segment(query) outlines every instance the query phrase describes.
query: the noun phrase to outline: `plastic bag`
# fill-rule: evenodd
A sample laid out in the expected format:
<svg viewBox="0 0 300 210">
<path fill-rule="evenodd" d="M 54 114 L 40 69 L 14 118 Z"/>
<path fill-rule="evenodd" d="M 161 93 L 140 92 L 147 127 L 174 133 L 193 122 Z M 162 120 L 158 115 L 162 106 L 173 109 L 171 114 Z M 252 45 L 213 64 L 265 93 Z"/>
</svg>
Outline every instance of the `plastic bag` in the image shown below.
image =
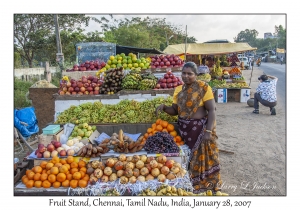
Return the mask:
<svg viewBox="0 0 300 210">
<path fill-rule="evenodd" d="M 69 137 L 71 134 L 75 126 L 75 125 L 71 123 L 68 123 L 64 125 L 64 133 L 60 136 L 60 140 L 61 144 L 66 144 L 66 141 L 67 143 Z"/>
<path fill-rule="evenodd" d="M 38 132 L 39 132 L 38 121 L 37 119 L 34 111 L 35 111 L 34 107 L 27 107 L 19 110 L 17 109 L 14 110 L 14 127 L 16 127 L 22 136 L 26 138 Z"/>
</svg>

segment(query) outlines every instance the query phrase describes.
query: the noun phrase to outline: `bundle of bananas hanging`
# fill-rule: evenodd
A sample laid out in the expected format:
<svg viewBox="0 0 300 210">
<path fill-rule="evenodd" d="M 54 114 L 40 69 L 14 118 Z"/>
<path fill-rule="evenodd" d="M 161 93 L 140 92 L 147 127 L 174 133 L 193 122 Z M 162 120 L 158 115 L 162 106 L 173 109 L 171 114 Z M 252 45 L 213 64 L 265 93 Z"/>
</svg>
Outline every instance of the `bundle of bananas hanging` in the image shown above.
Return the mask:
<svg viewBox="0 0 300 210">
<path fill-rule="evenodd" d="M 63 76 L 62 80 L 68 82 L 69 82 L 69 80 L 68 76 Z"/>
<path fill-rule="evenodd" d="M 142 75 L 142 80 L 139 85 L 138 89 L 141 90 L 147 90 L 154 89 L 157 83 L 157 79 L 158 80 L 153 74 L 149 73 L 145 73 L 143 74 Z"/>
<path fill-rule="evenodd" d="M 197 80 L 201 80 L 207 82 L 209 82 L 211 79 L 211 75 L 208 73 L 204 73 L 206 74 L 202 74 L 197 76 Z"/>
<path fill-rule="evenodd" d="M 211 71 L 211 75 L 217 77 L 219 77 L 223 75 L 223 72 L 221 67 L 219 65 L 218 67 L 215 65 L 213 65 L 213 69 Z"/>
<path fill-rule="evenodd" d="M 126 89 L 135 90 L 139 88 L 140 81 L 142 81 L 142 79 L 141 74 L 133 72 L 131 72 L 125 76 L 122 81 L 122 89 Z"/>
</svg>

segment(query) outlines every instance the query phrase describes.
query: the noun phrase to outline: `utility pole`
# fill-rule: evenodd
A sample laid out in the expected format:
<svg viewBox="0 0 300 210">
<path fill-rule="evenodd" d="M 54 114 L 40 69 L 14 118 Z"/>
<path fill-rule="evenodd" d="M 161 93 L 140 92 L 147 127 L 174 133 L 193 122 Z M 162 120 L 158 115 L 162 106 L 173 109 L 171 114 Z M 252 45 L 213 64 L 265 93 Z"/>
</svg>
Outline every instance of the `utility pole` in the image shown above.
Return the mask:
<svg viewBox="0 0 300 210">
<path fill-rule="evenodd" d="M 64 69 L 64 57 L 62 51 L 60 35 L 59 28 L 58 19 L 58 15 L 56 14 L 54 14 L 55 31 L 56 35 L 56 41 L 57 47 L 56 60 L 59 64 L 61 71 Z"/>
<path fill-rule="evenodd" d="M 185 44 L 185 61 L 186 63 L 186 58 L 187 44 L 187 24 L 186 26 L 186 31 Z"/>
</svg>

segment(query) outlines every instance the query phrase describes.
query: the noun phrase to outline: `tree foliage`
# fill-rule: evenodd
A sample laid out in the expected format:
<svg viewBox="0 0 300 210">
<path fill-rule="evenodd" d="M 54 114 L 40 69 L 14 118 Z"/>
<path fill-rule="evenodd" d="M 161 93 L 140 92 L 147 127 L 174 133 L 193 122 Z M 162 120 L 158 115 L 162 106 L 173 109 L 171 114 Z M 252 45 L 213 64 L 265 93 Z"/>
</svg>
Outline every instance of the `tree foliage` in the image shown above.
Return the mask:
<svg viewBox="0 0 300 210">
<path fill-rule="evenodd" d="M 237 42 L 246 42 L 251 46 L 255 43 L 256 39 L 257 35 L 258 37 L 258 32 L 254 29 L 251 30 L 247 29 L 245 31 L 241 31 L 237 36 L 238 37 L 234 37 L 234 41 Z"/>
<path fill-rule="evenodd" d="M 28 62 L 29 67 L 33 67 L 33 61 L 37 53 L 41 53 L 41 50 L 46 51 L 45 46 L 49 47 L 49 40 L 51 40 L 51 36 L 53 36 L 55 28 L 54 23 L 54 16 L 51 14 L 14 14 L 14 46 L 15 52 L 18 52 L 22 58 Z M 65 30 L 72 31 L 82 27 L 83 24 L 88 26 L 90 19 L 100 23 L 100 21 L 93 17 L 80 14 L 62 14 L 58 16 L 59 25 L 60 29 Z"/>
</svg>

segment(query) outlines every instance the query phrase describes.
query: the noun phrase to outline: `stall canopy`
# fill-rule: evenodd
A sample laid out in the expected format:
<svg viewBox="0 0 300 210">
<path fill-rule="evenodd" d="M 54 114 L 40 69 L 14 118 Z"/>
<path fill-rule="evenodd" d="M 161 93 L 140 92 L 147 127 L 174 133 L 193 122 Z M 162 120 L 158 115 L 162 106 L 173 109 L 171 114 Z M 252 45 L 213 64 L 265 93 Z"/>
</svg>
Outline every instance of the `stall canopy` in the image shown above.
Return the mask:
<svg viewBox="0 0 300 210">
<path fill-rule="evenodd" d="M 130 53 L 135 53 L 133 54 L 140 53 L 157 54 L 162 54 L 164 53 L 154 48 L 141 48 L 129 46 L 126 46 L 116 45 L 116 54 L 118 54 L 125 53 L 126 55 Z"/>
<path fill-rule="evenodd" d="M 195 55 L 211 55 L 215 54 L 216 55 L 221 54 L 236 53 L 256 50 L 257 48 L 252 47 L 247 43 L 188 43 L 186 46 L 186 53 L 190 55 L 192 54 Z M 164 51 L 164 53 L 169 54 L 173 54 L 180 55 L 185 54 L 185 44 L 178 44 L 176 45 L 169 45 Z"/>
</svg>

